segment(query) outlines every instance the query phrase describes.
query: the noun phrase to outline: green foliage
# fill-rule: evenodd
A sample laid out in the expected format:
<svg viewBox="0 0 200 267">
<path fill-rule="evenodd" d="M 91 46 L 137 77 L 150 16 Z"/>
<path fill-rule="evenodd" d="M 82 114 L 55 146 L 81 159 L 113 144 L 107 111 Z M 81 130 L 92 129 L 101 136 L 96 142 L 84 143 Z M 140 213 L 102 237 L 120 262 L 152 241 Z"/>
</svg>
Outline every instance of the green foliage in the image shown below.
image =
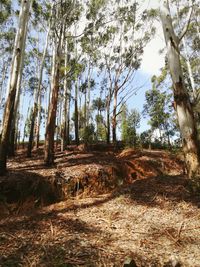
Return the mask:
<svg viewBox="0 0 200 267">
<path fill-rule="evenodd" d="M 11 0 L 0 0 L 0 24 L 4 23 L 8 18 L 11 14 Z"/>
<path fill-rule="evenodd" d="M 80 130 L 80 136 L 81 140 L 82 140 L 86 143 L 90 142 L 88 143 L 90 143 L 94 141 L 95 128 L 93 124 L 92 123 L 90 124 L 87 126 L 86 126 Z"/>
<path fill-rule="evenodd" d="M 151 130 L 147 130 L 145 131 L 140 134 L 140 141 L 143 148 L 149 148 L 151 145 L 152 132 Z"/>
<path fill-rule="evenodd" d="M 145 117 L 147 114 L 150 118 L 149 123 L 153 129 L 162 129 L 167 122 L 167 121 L 171 116 L 172 110 L 172 106 L 171 99 L 172 95 L 165 92 L 161 92 L 158 88 L 159 84 L 157 82 L 157 77 L 153 75 L 152 79 L 152 83 L 153 85 L 151 90 L 146 91 L 145 95 L 146 99 L 146 103 L 144 105 L 144 109 L 143 113 Z"/>
<path fill-rule="evenodd" d="M 132 109 L 129 113 L 126 106 L 124 106 L 123 109 L 121 117 L 122 117 L 122 121 L 121 125 L 122 131 L 122 141 L 124 141 L 127 146 L 136 147 L 136 146 L 139 142 L 139 137 L 137 133 L 137 128 L 141 127 L 140 126 L 140 123 L 141 117 L 139 112 L 135 109 Z"/>
<path fill-rule="evenodd" d="M 93 19 L 93 21 L 96 17 L 100 9 L 105 5 L 106 1 L 104 0 L 91 0 L 89 1 L 88 10 L 88 14 L 87 12 L 86 17 L 88 20 Z"/>
<path fill-rule="evenodd" d="M 93 100 L 92 109 L 96 110 L 101 112 L 101 111 L 105 110 L 105 108 L 106 104 L 104 98 L 103 101 L 100 97 L 98 98 L 97 98 Z"/>
</svg>

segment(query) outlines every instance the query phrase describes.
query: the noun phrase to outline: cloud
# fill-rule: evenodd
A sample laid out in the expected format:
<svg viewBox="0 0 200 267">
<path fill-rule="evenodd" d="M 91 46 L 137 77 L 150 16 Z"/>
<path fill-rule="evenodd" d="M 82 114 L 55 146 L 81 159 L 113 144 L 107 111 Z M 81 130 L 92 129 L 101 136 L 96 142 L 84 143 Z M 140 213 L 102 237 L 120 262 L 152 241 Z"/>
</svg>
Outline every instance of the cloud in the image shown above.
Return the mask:
<svg viewBox="0 0 200 267">
<path fill-rule="evenodd" d="M 156 34 L 154 38 L 148 44 L 145 48 L 144 51 L 142 63 L 141 68 L 140 70 L 145 74 L 151 76 L 155 74 L 156 75 L 160 73 L 160 69 L 164 66 L 165 62 L 164 54 L 160 55 L 159 50 L 163 49 L 165 45 L 162 29 L 161 22 L 157 21 L 155 21 Z M 143 4 L 144 4 L 143 8 L 148 9 L 155 8 L 159 8 L 160 2 L 159 0 L 143 0 Z"/>
<path fill-rule="evenodd" d="M 141 66 L 141 71 L 147 74 L 152 75 L 156 75 L 160 73 L 160 69 L 164 66 L 165 62 L 165 54 L 159 54 L 159 50 L 163 49 L 165 45 L 162 31 L 161 24 L 157 23 L 156 24 L 156 29 L 157 31 L 155 36 L 145 48 L 144 51 L 143 58 Z"/>
</svg>

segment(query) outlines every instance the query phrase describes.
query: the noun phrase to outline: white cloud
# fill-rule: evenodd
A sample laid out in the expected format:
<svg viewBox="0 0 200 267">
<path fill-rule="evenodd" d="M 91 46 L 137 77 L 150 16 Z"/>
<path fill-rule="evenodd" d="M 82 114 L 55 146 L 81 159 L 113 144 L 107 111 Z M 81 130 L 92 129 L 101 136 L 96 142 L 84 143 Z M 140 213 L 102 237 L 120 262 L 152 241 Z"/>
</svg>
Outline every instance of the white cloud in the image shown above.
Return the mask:
<svg viewBox="0 0 200 267">
<path fill-rule="evenodd" d="M 158 70 L 164 66 L 165 62 L 165 56 L 164 54 L 160 54 L 159 51 L 160 50 L 164 48 L 164 40 L 161 39 L 159 34 L 159 36 L 156 35 L 154 39 L 145 47 L 143 57 L 141 68 L 141 71 L 146 72 L 144 73 L 154 75 L 159 74 L 160 71 Z"/>
<path fill-rule="evenodd" d="M 158 20 L 155 23 L 156 32 L 155 36 L 149 44 L 145 47 L 143 57 L 141 68 L 141 71 L 149 75 L 159 74 L 159 70 L 164 66 L 164 60 L 165 62 L 164 54 L 160 55 L 159 50 L 163 49 L 165 45 L 162 29 L 161 24 Z M 148 8 L 148 9 L 153 8 L 158 8 L 159 6 L 159 0 L 145 0 L 144 2 Z"/>
</svg>

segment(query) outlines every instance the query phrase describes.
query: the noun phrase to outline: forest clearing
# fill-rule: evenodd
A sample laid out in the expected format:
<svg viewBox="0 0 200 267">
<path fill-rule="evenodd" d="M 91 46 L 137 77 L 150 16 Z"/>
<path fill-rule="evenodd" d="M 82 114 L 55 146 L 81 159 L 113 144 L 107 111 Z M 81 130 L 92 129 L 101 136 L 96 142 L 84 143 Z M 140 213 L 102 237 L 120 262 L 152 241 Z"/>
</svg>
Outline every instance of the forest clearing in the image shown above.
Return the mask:
<svg viewBox="0 0 200 267">
<path fill-rule="evenodd" d="M 200 267 L 200 52 L 200 12 L 198 0 L 24 0 L 0 0 L 0 267 L 169 267 Z"/>
<path fill-rule="evenodd" d="M 81 151 L 73 147 L 74 151 L 70 150 L 63 153 L 56 153 L 55 167 L 49 168 L 43 166 L 41 155 L 36 153 L 33 159 L 24 158 L 22 150 L 15 159 L 9 162 L 10 173 L 6 179 L 1 178 L 0 187 L 2 192 L 7 199 L 6 205 L 1 201 L 0 236 L 1 266 L 122 266 L 126 260 L 134 259 L 135 265 L 126 266 L 199 266 L 200 258 L 199 250 L 200 216 L 199 206 L 200 200 L 189 193 L 187 186 L 188 181 L 184 173 L 183 161 L 170 153 L 162 151 L 136 151 L 128 149 L 121 152 L 105 151 Z M 59 184 L 64 185 L 59 188 Z"/>
</svg>

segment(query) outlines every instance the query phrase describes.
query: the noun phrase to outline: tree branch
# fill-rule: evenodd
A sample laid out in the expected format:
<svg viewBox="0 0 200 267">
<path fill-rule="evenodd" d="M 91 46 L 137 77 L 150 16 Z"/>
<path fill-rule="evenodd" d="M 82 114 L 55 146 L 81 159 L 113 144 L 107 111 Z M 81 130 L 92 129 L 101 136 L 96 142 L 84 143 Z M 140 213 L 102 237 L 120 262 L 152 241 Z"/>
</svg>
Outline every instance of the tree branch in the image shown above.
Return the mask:
<svg viewBox="0 0 200 267">
<path fill-rule="evenodd" d="M 191 6 L 188 13 L 187 20 L 186 19 L 187 23 L 186 22 L 185 26 L 182 31 L 179 38 L 179 44 L 187 32 L 190 24 L 192 14 L 193 10 L 193 6 Z"/>
</svg>

